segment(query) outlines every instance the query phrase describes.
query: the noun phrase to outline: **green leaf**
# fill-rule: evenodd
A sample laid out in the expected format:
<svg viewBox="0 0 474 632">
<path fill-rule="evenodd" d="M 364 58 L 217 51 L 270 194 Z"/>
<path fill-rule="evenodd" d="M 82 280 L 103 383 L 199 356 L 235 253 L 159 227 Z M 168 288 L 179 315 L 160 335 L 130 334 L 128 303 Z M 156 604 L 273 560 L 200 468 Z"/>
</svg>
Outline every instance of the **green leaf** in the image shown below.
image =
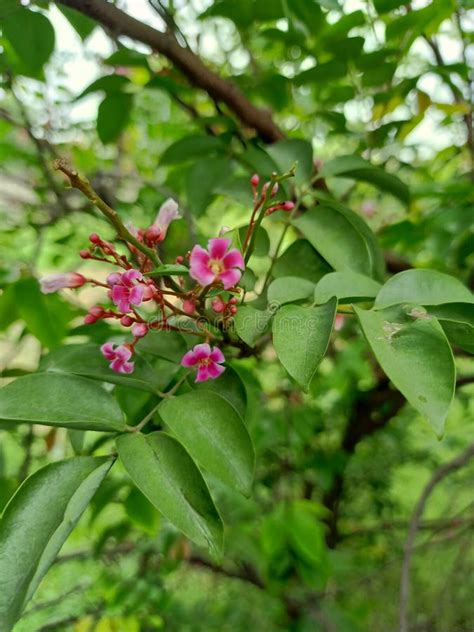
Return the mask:
<svg viewBox="0 0 474 632">
<path fill-rule="evenodd" d="M 452 352 L 443 330 L 437 320 L 433 318 L 427 319 L 419 318 L 414 321 L 400 315 L 394 316 L 393 310 L 367 311 L 354 307 L 365 336 L 383 370 L 412 406 L 428 419 L 438 436 L 443 435 L 444 423 L 454 394 L 455 382 L 455 367 Z"/>
<path fill-rule="evenodd" d="M 271 284 L 268 289 L 267 296 L 269 303 L 280 305 L 294 302 L 312 297 L 314 292 L 315 286 L 313 282 L 303 278 L 288 276 L 276 278 Z"/>
<path fill-rule="evenodd" d="M 189 274 L 189 268 L 181 264 L 164 264 L 160 266 L 145 274 L 148 276 L 180 276 Z"/>
<path fill-rule="evenodd" d="M 194 387 L 197 390 L 207 390 L 215 392 L 222 397 L 229 401 L 243 419 L 245 416 L 247 405 L 247 395 L 244 383 L 236 370 L 227 365 L 225 372 L 220 376 L 218 380 L 210 380 L 195 384 Z"/>
<path fill-rule="evenodd" d="M 183 337 L 179 332 L 171 331 L 150 331 L 147 336 L 139 340 L 136 348 L 141 351 L 178 364 L 188 349 Z"/>
<path fill-rule="evenodd" d="M 273 313 L 271 310 L 262 311 L 247 305 L 239 308 L 237 313 L 234 317 L 234 326 L 237 333 L 242 340 L 250 346 L 253 347 L 261 336 L 268 330 Z"/>
<path fill-rule="evenodd" d="M 101 77 L 93 82 L 88 86 L 76 97 L 76 101 L 94 92 L 103 92 L 108 95 L 119 93 L 123 93 L 124 88 L 132 83 L 127 77 L 120 75 L 113 74 Z"/>
<path fill-rule="evenodd" d="M 80 37 L 82 41 L 85 41 L 93 32 L 97 25 L 95 21 L 83 14 L 75 10 L 58 3 L 57 7 L 63 14 Z"/>
<path fill-rule="evenodd" d="M 267 152 L 273 159 L 277 165 L 279 173 L 287 173 L 296 161 L 298 163 L 295 176 L 295 182 L 300 185 L 307 183 L 311 180 L 313 169 L 313 151 L 311 143 L 307 141 L 299 139 L 286 139 L 273 144 L 267 147 Z"/>
<path fill-rule="evenodd" d="M 206 136 L 195 135 L 185 137 L 177 141 L 167 148 L 161 157 L 160 164 L 166 165 L 178 163 L 199 158 L 201 159 L 215 153 L 222 153 L 224 146 L 222 142 L 219 138 L 212 136 Z"/>
<path fill-rule="evenodd" d="M 2 623 L 2 632 L 10 632 L 25 606 L 51 565 L 66 539 L 74 528 L 113 463 L 110 458 L 76 457 L 71 459 L 50 464 L 36 472 L 23 483 L 7 506 L 0 522 L 0 566 L 2 570 L 2 576 L 0 596 L 0 619 Z"/>
<path fill-rule="evenodd" d="M 230 161 L 219 158 L 209 158 L 204 161 L 198 160 L 191 168 L 187 176 L 186 183 L 186 195 L 189 206 L 194 214 L 201 215 L 211 203 L 216 193 L 216 187 L 224 182 L 232 173 L 232 165 Z"/>
<path fill-rule="evenodd" d="M 313 246 L 336 271 L 351 270 L 378 279 L 382 278 L 383 270 L 383 256 L 373 234 L 365 222 L 353 212 L 339 204 L 323 204 L 307 211 L 297 219 L 293 220 L 293 224 L 298 228 Z"/>
<path fill-rule="evenodd" d="M 159 413 L 163 420 L 171 429 L 193 458 L 211 473 L 228 485 L 246 496 L 250 495 L 254 472 L 255 456 L 251 440 L 243 420 L 235 408 L 225 399 L 216 393 L 208 390 L 196 390 L 190 393 L 167 399 L 159 406 Z"/>
<path fill-rule="evenodd" d="M 318 366 L 326 353 L 335 317 L 337 305 L 337 300 L 333 298 L 325 304 L 317 307 L 304 307 L 293 305 L 284 306 L 277 313 L 273 321 L 273 342 L 278 358 L 290 375 L 298 382 L 305 392 L 309 391 L 310 384 Z"/>
<path fill-rule="evenodd" d="M 0 389 L 0 419 L 17 423 L 36 423 L 51 426 L 57 426 L 83 430 L 94 430 L 112 432 L 123 431 L 126 426 L 121 411 L 113 397 L 97 384 L 82 377 L 49 373 L 38 373 L 19 378 Z"/>
<path fill-rule="evenodd" d="M 317 283 L 314 293 L 314 301 L 319 304 L 327 302 L 332 296 L 336 296 L 339 302 L 343 302 L 350 303 L 374 298 L 377 294 L 382 286 L 371 278 L 364 275 L 349 271 L 335 272 L 326 275 Z"/>
<path fill-rule="evenodd" d="M 474 303 L 474 298 L 470 291 L 457 279 L 449 275 L 434 270 L 424 269 L 412 269 L 394 275 L 382 288 L 378 294 L 375 303 L 375 308 L 380 309 L 393 305 L 404 303 L 413 303 L 417 305 L 438 305 L 446 303 Z"/>
<path fill-rule="evenodd" d="M 42 13 L 22 8 L 14 12 L 7 14 L 2 20 L 1 25 L 3 36 L 7 38 L 26 69 L 34 75 L 38 73 L 51 56 L 55 45 L 55 36 L 54 29 L 49 20 Z"/>
<path fill-rule="evenodd" d="M 70 307 L 57 294 L 42 294 L 37 280 L 32 278 L 24 278 L 12 285 L 15 298 L 17 315 L 24 321 L 27 328 L 45 347 L 52 349 L 58 346 L 68 331 L 68 324 L 72 317 L 73 313 Z"/>
<path fill-rule="evenodd" d="M 260 257 L 267 256 L 269 252 L 270 246 L 270 240 L 266 229 L 261 226 L 257 230 L 254 250 L 253 254 Z M 246 225 L 238 230 L 238 241 L 236 238 L 234 246 L 241 250 L 244 242 L 247 230 Z"/>
<path fill-rule="evenodd" d="M 205 482 L 199 470 L 189 455 L 180 443 L 170 436 L 160 431 L 149 434 L 132 433 L 121 435 L 116 441 L 119 456 L 132 480 L 142 492 L 159 511 L 189 538 L 201 546 L 208 546 L 212 552 L 219 554 L 222 548 L 223 532 L 223 525 Z"/>
<path fill-rule="evenodd" d="M 292 244 L 288 248 L 276 261 L 273 268 L 273 276 L 276 277 L 288 276 L 304 278 L 316 283 L 325 274 L 331 271 L 332 269 L 325 260 L 321 257 L 307 240 L 303 239 L 299 239 Z"/>
<path fill-rule="evenodd" d="M 435 316 L 440 322 L 451 344 L 456 345 L 468 352 L 474 354 L 474 304 L 470 303 L 450 303 L 437 306 L 428 306 L 427 311 L 429 314 Z"/>
<path fill-rule="evenodd" d="M 88 344 L 69 345 L 58 348 L 43 358 L 40 364 L 40 370 L 50 373 L 73 374 L 115 384 L 121 384 L 136 389 L 156 393 L 163 387 L 163 382 L 156 370 L 149 362 L 138 353 L 134 353 L 133 360 L 136 366 L 132 374 L 119 374 L 110 369 L 109 364 L 103 356 L 100 350 L 100 345 L 90 343 Z M 170 374 L 169 382 L 174 374 Z"/>
<path fill-rule="evenodd" d="M 124 502 L 124 508 L 127 515 L 135 525 L 151 537 L 155 537 L 159 528 L 160 522 L 160 517 L 156 509 L 150 501 L 138 489 L 133 487 Z"/>
<path fill-rule="evenodd" d="M 107 58 L 103 60 L 103 63 L 110 66 L 121 67 L 137 67 L 149 69 L 148 55 L 132 49 L 122 47 Z"/>
<path fill-rule="evenodd" d="M 371 183 L 382 191 L 393 195 L 406 204 L 410 201 L 409 188 L 396 176 L 387 172 L 383 169 L 374 165 L 358 156 L 348 155 L 346 156 L 341 156 L 325 163 L 320 172 L 321 177 L 325 178 L 334 176 L 351 178 Z"/>
<path fill-rule="evenodd" d="M 132 95 L 121 93 L 111 93 L 106 96 L 99 106 L 97 121 L 97 129 L 98 135 L 102 143 L 106 144 L 116 141 L 122 133 L 128 124 L 133 104 L 133 99 Z"/>
</svg>

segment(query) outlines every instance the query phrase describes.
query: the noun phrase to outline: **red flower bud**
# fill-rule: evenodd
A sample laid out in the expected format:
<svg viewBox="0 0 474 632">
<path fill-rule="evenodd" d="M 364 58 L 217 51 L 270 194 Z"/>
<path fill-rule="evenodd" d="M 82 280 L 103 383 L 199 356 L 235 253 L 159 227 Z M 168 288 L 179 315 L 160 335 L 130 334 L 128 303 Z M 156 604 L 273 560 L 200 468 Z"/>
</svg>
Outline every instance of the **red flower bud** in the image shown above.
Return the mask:
<svg viewBox="0 0 474 632">
<path fill-rule="evenodd" d="M 282 206 L 281 209 L 285 211 L 290 211 L 294 209 L 295 205 L 292 201 L 285 201 Z"/>
<path fill-rule="evenodd" d="M 89 309 L 89 314 L 93 315 L 96 318 L 100 318 L 104 315 L 105 311 L 103 307 L 96 305 L 98 306 L 94 306 Z"/>
<path fill-rule="evenodd" d="M 145 336 L 148 332 L 148 327 L 146 323 L 136 323 L 132 328 L 132 334 L 137 338 Z"/>
<path fill-rule="evenodd" d="M 257 187 L 260 181 L 258 174 L 253 174 L 250 180 L 252 187 Z"/>
<path fill-rule="evenodd" d="M 94 324 L 97 320 L 97 318 L 93 315 L 89 313 L 84 317 L 84 324 L 91 325 L 89 324 Z"/>
<path fill-rule="evenodd" d="M 87 259 L 91 258 L 92 255 L 91 254 L 89 251 L 84 249 L 85 250 L 80 250 L 79 255 L 82 259 Z"/>
<path fill-rule="evenodd" d="M 125 327 L 128 327 L 132 325 L 134 323 L 134 319 L 127 315 L 125 315 L 120 319 L 120 323 Z"/>
<path fill-rule="evenodd" d="M 235 297 L 231 297 L 229 301 L 229 304 L 234 305 L 236 305 L 238 301 L 239 300 Z"/>
<path fill-rule="evenodd" d="M 97 245 L 101 243 L 101 239 L 98 234 L 94 233 L 92 233 L 89 237 L 90 242 Z"/>
<path fill-rule="evenodd" d="M 216 297 L 211 303 L 213 311 L 217 313 L 222 313 L 225 309 L 226 305 L 220 297 Z"/>
<path fill-rule="evenodd" d="M 189 315 L 193 314 L 195 310 L 195 304 L 192 300 L 188 299 L 185 299 L 182 304 L 182 308 L 185 313 Z"/>
<path fill-rule="evenodd" d="M 176 257 L 175 262 L 178 264 L 182 264 L 184 261 L 184 257 L 180 255 Z"/>
<path fill-rule="evenodd" d="M 235 315 L 237 312 L 238 311 L 236 306 L 234 306 L 230 307 L 230 310 L 229 310 L 232 315 Z"/>
</svg>

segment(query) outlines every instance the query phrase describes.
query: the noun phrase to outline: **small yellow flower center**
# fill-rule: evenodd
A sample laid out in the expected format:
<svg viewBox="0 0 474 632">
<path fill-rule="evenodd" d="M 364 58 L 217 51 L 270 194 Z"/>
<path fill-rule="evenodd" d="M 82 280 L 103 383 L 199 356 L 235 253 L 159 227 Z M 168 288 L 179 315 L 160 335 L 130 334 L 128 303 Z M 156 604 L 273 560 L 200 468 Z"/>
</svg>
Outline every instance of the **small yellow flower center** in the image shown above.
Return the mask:
<svg viewBox="0 0 474 632">
<path fill-rule="evenodd" d="M 221 260 L 211 259 L 209 262 L 209 267 L 212 272 L 216 275 L 220 273 L 225 269 Z"/>
<path fill-rule="evenodd" d="M 206 366 L 210 364 L 212 362 L 210 358 L 206 358 L 199 360 L 199 365 L 202 366 Z"/>
</svg>

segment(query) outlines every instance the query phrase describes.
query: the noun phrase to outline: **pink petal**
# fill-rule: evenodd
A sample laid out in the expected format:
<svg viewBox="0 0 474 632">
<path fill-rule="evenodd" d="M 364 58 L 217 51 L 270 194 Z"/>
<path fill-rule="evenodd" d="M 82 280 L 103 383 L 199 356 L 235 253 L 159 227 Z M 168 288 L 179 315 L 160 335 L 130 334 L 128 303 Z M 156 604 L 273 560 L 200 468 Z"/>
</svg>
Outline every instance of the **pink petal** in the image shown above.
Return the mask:
<svg viewBox="0 0 474 632">
<path fill-rule="evenodd" d="M 196 365 L 198 361 L 198 359 L 195 354 L 193 350 L 189 350 L 183 357 L 181 361 L 181 365 L 184 367 L 188 368 Z"/>
<path fill-rule="evenodd" d="M 209 378 L 211 379 L 215 379 L 219 377 L 225 370 L 225 367 L 221 366 L 220 364 L 212 363 L 207 366 Z"/>
<path fill-rule="evenodd" d="M 132 356 L 132 352 L 128 347 L 122 346 L 118 346 L 115 352 L 116 357 L 123 361 L 127 361 Z"/>
<path fill-rule="evenodd" d="M 209 252 L 211 259 L 223 259 L 231 243 L 231 239 L 219 238 L 209 239 L 208 246 Z"/>
<path fill-rule="evenodd" d="M 110 361 L 110 360 L 114 360 L 116 356 L 113 343 L 109 342 L 103 344 L 100 349 L 105 358 Z"/>
<path fill-rule="evenodd" d="M 205 249 L 198 245 L 195 245 L 192 250 L 190 256 L 190 265 L 193 265 L 195 263 L 200 263 L 206 265 L 209 263 L 210 257 L 209 253 Z"/>
<path fill-rule="evenodd" d="M 227 253 L 223 259 L 223 262 L 226 269 L 233 268 L 239 268 L 243 270 L 245 269 L 245 263 L 242 255 L 240 251 L 236 249 L 232 249 Z"/>
<path fill-rule="evenodd" d="M 158 227 L 162 232 L 164 237 L 170 224 L 173 220 L 181 218 L 181 216 L 179 213 L 178 206 L 177 202 L 173 199 L 169 197 L 163 204 L 160 208 L 159 212 L 155 220 L 154 225 Z"/>
<path fill-rule="evenodd" d="M 209 358 L 209 357 L 211 353 L 211 349 L 208 343 L 200 343 L 202 344 L 195 345 L 193 349 L 194 352 L 198 360 L 203 360 Z"/>
<path fill-rule="evenodd" d="M 128 300 L 124 299 L 124 300 L 118 302 L 117 306 L 120 313 L 124 314 L 130 311 L 131 309 L 130 302 L 129 304 Z"/>
<path fill-rule="evenodd" d="M 190 276 L 204 286 L 211 284 L 215 280 L 215 275 L 207 266 L 207 265 L 200 262 L 190 262 Z"/>
<path fill-rule="evenodd" d="M 121 372 L 124 373 L 129 374 L 133 372 L 134 370 L 134 363 L 132 362 L 124 362 L 122 366 L 122 368 Z"/>
<path fill-rule="evenodd" d="M 144 287 L 141 285 L 137 285 L 130 290 L 129 302 L 135 305 L 139 305 L 142 301 L 143 296 L 144 292 Z"/>
<path fill-rule="evenodd" d="M 113 371 L 120 373 L 122 372 L 123 362 L 123 360 L 116 358 L 111 362 L 110 367 Z"/>
<path fill-rule="evenodd" d="M 236 285 L 240 280 L 242 275 L 241 271 L 236 268 L 232 268 L 234 269 L 227 270 L 219 274 L 219 277 L 223 284 L 224 289 L 228 289 Z"/>
<path fill-rule="evenodd" d="M 123 276 L 119 273 L 115 272 L 108 275 L 106 280 L 108 285 L 112 286 L 121 282 L 121 277 Z"/>
<path fill-rule="evenodd" d="M 130 291 L 128 288 L 122 285 L 117 284 L 112 286 L 112 298 L 113 302 L 117 304 L 120 300 L 129 300 Z"/>
<path fill-rule="evenodd" d="M 209 356 L 211 360 L 217 363 L 222 363 L 226 360 L 225 359 L 223 352 L 218 347 L 214 347 L 211 352 Z"/>
<path fill-rule="evenodd" d="M 206 380 L 210 379 L 209 370 L 208 372 L 209 367 L 208 365 L 204 365 L 199 367 L 197 373 L 195 381 L 196 383 L 199 382 L 208 381 Z"/>
<path fill-rule="evenodd" d="M 122 282 L 124 285 L 131 286 L 133 285 L 134 281 L 141 280 L 142 278 L 142 274 L 138 270 L 132 269 L 128 270 L 122 274 Z"/>
</svg>

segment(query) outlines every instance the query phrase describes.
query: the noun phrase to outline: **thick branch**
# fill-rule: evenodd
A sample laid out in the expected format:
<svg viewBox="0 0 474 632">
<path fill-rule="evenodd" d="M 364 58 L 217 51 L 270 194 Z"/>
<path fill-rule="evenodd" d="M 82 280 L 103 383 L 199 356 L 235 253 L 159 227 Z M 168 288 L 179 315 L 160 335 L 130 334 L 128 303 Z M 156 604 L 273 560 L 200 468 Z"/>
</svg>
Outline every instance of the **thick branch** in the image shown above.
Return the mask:
<svg viewBox="0 0 474 632">
<path fill-rule="evenodd" d="M 400 632 L 408 632 L 409 628 L 408 619 L 408 610 L 410 591 L 410 574 L 414 543 L 420 524 L 424 509 L 429 497 L 435 488 L 445 477 L 466 465 L 470 460 L 474 458 L 474 444 L 471 444 L 465 451 L 452 460 L 444 464 L 435 472 L 423 491 L 419 499 L 412 517 L 405 547 L 400 586 L 400 615 L 399 628 Z"/>
<path fill-rule="evenodd" d="M 173 34 L 169 32 L 163 33 L 132 17 L 105 0 L 57 0 L 57 3 L 63 4 L 84 14 L 93 19 L 117 36 L 123 35 L 147 45 L 156 52 L 166 56 L 187 77 L 191 84 L 206 91 L 214 100 L 223 102 L 235 113 L 244 124 L 255 130 L 265 142 L 275 142 L 283 138 L 283 133 L 273 121 L 269 112 L 256 108 L 234 84 L 222 78 L 206 66 L 193 52 L 188 49 L 181 47 Z"/>
</svg>

